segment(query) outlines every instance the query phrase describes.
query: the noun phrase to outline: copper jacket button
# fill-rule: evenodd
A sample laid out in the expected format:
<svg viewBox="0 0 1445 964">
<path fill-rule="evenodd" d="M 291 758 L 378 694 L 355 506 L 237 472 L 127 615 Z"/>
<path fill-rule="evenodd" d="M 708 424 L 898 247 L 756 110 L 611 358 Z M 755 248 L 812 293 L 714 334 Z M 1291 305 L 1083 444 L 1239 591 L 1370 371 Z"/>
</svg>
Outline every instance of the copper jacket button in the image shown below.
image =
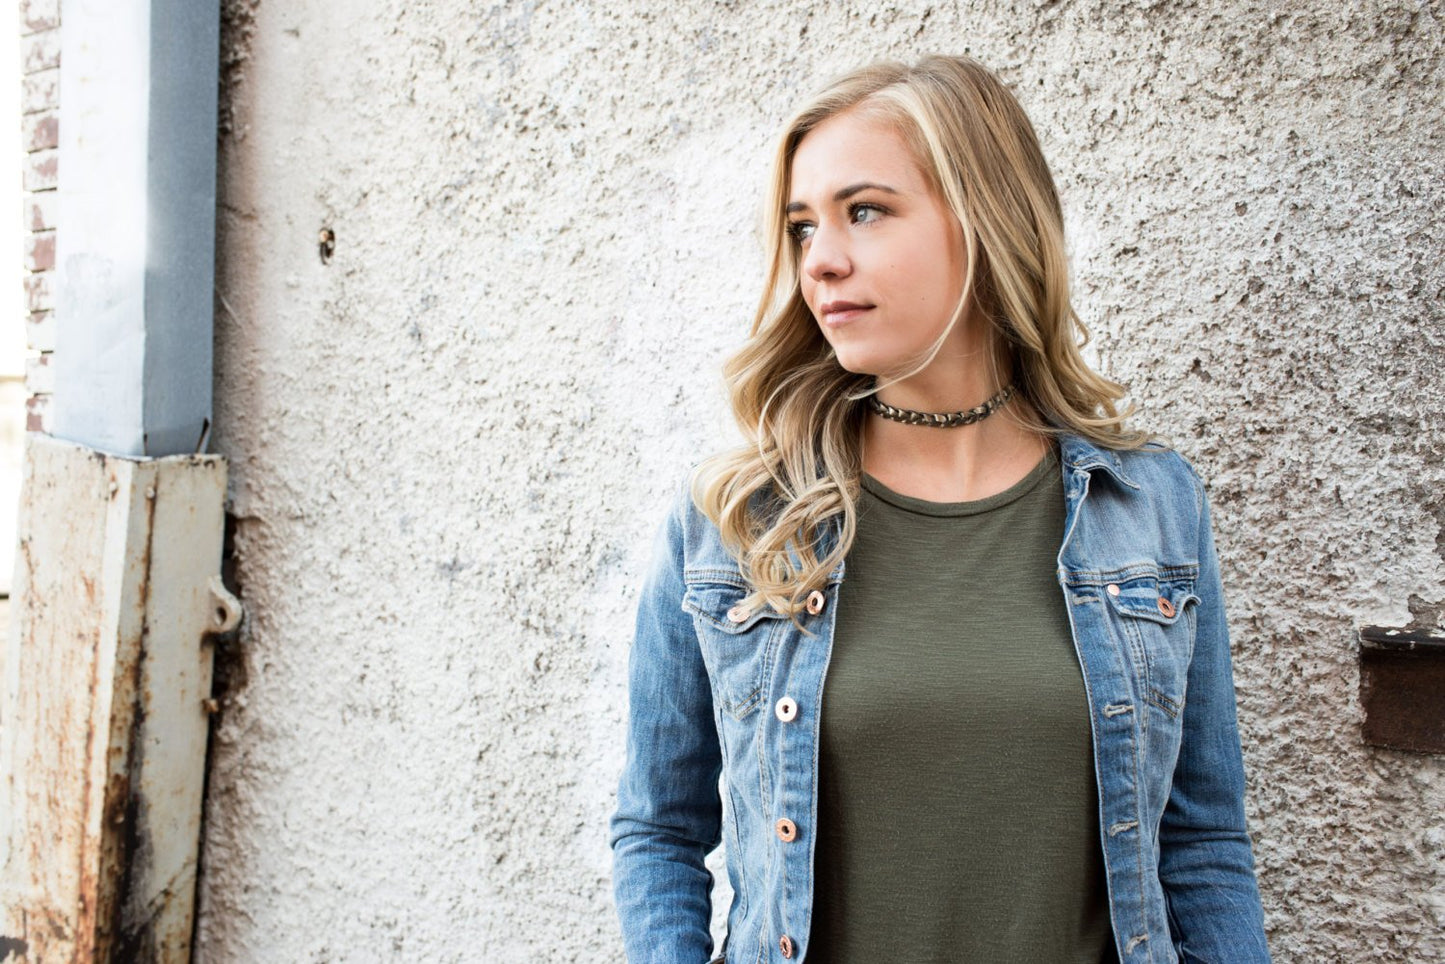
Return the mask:
<svg viewBox="0 0 1445 964">
<path fill-rule="evenodd" d="M 744 622 L 748 617 L 748 610 L 739 604 L 730 608 L 727 612 L 727 617 L 731 622 L 738 623 Z"/>
<path fill-rule="evenodd" d="M 785 696 L 777 701 L 775 705 L 775 714 L 778 719 L 783 722 L 791 722 L 796 716 L 798 711 L 798 707 L 795 701 L 791 698 Z"/>
<path fill-rule="evenodd" d="M 1159 597 L 1157 605 L 1161 614 L 1167 618 L 1173 618 L 1175 614 L 1175 608 L 1165 597 Z"/>
<path fill-rule="evenodd" d="M 807 597 L 805 606 L 806 610 L 809 614 L 816 615 L 822 612 L 826 603 L 826 596 L 820 591 L 814 590 Z"/>
<path fill-rule="evenodd" d="M 796 825 L 790 820 L 786 818 L 781 818 L 776 823 L 775 828 L 778 838 L 784 842 L 791 842 L 796 839 L 797 833 Z"/>
<path fill-rule="evenodd" d="M 1117 597 L 1120 593 L 1120 587 L 1116 584 L 1110 584 L 1105 588 L 1109 595 Z"/>
<path fill-rule="evenodd" d="M 786 959 L 792 959 L 794 950 L 793 942 L 789 936 L 785 935 L 779 938 L 778 944 L 781 955 Z"/>
</svg>

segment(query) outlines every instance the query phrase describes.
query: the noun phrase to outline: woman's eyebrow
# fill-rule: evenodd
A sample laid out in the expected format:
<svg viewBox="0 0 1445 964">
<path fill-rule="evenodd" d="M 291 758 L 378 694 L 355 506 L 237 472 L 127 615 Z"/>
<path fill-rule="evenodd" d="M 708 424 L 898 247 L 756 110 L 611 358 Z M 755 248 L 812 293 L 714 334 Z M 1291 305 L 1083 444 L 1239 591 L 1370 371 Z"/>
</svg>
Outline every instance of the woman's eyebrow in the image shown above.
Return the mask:
<svg viewBox="0 0 1445 964">
<path fill-rule="evenodd" d="M 890 186 L 875 182 L 860 182 L 843 187 L 836 192 L 831 199 L 835 202 L 840 202 L 866 190 L 877 190 L 888 194 L 899 195 L 898 191 Z M 788 204 L 785 209 L 785 213 L 794 213 L 808 209 L 808 205 L 800 201 L 795 201 Z"/>
</svg>

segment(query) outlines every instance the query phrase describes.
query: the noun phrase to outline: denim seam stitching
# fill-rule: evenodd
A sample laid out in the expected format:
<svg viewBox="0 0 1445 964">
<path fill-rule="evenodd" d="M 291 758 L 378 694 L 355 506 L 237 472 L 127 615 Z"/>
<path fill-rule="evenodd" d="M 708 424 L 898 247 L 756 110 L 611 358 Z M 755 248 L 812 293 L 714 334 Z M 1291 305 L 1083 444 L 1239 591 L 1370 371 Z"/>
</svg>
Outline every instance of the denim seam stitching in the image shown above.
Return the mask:
<svg viewBox="0 0 1445 964">
<path fill-rule="evenodd" d="M 1125 640 L 1130 652 L 1131 660 L 1134 664 L 1133 673 L 1137 686 L 1137 695 L 1146 695 L 1150 688 L 1150 673 L 1147 652 L 1136 622 L 1127 618 L 1123 623 Z M 1147 714 L 1136 714 L 1142 735 L 1147 736 L 1148 731 Z M 1136 751 L 1136 773 L 1139 764 Z"/>
<path fill-rule="evenodd" d="M 780 933 L 786 933 L 787 921 L 787 900 L 788 864 L 786 848 L 780 848 L 778 837 L 774 833 L 769 840 L 769 849 L 777 854 Z M 764 659 L 762 686 L 767 687 L 772 680 L 774 668 L 777 664 L 781 641 L 779 637 L 784 635 L 789 624 L 778 622 L 771 627 Z M 782 800 L 786 793 L 787 785 L 787 759 L 785 754 L 780 754 L 779 771 L 776 775 L 776 795 L 785 810 L 786 805 Z M 767 731 L 767 726 L 759 726 L 759 746 L 763 745 L 763 734 Z"/>
<path fill-rule="evenodd" d="M 1138 562 L 1107 570 L 1093 569 L 1065 569 L 1065 581 L 1068 586 L 1098 586 L 1144 578 L 1154 578 L 1159 581 L 1170 582 L 1197 579 L 1200 567 L 1197 563 L 1161 564 L 1151 562 Z"/>
<path fill-rule="evenodd" d="M 741 862 L 743 854 L 738 819 L 737 792 L 731 780 L 726 781 L 730 803 L 729 810 L 729 823 L 732 834 L 732 844 L 736 849 L 736 857 Z M 729 873 L 729 882 L 733 884 L 738 904 L 738 921 L 746 919 L 748 907 L 748 891 L 746 875 L 742 875 L 742 880 L 733 883 L 731 873 Z M 728 919 L 728 935 L 731 931 L 732 916 L 729 912 Z M 725 935 L 723 947 L 723 956 L 726 956 L 727 939 Z"/>
<path fill-rule="evenodd" d="M 720 617 L 708 608 L 692 600 L 690 596 L 684 595 L 681 609 L 695 616 L 703 619 L 710 625 L 729 636 L 738 636 L 746 633 L 765 620 L 779 620 L 781 616 L 769 609 L 762 609 L 750 614 L 747 619 L 740 623 L 733 622 L 724 616 Z"/>
<path fill-rule="evenodd" d="M 683 580 L 686 585 L 719 583 L 740 589 L 747 589 L 746 579 L 736 570 L 711 567 L 685 567 L 683 571 Z"/>
<path fill-rule="evenodd" d="M 1135 854 L 1138 873 L 1137 893 L 1138 909 L 1141 924 L 1147 928 L 1148 915 L 1147 900 L 1148 893 L 1146 871 L 1142 847 L 1136 845 L 1132 848 Z M 1133 820 L 1140 816 L 1140 800 L 1139 777 L 1142 772 L 1142 762 L 1140 758 L 1142 738 L 1134 741 L 1135 790 L 1133 802 Z M 1151 961 L 1153 957 L 1152 946 L 1148 950 Z M 1137 720 L 1148 714 L 1135 714 Z M 1137 942 L 1137 936 L 1130 941 Z M 1144 938 L 1147 943 L 1147 931 Z"/>
<path fill-rule="evenodd" d="M 1146 701 L 1166 713 L 1172 720 L 1177 719 L 1182 711 L 1183 704 L 1176 702 L 1155 688 L 1150 687 L 1146 695 Z"/>
</svg>

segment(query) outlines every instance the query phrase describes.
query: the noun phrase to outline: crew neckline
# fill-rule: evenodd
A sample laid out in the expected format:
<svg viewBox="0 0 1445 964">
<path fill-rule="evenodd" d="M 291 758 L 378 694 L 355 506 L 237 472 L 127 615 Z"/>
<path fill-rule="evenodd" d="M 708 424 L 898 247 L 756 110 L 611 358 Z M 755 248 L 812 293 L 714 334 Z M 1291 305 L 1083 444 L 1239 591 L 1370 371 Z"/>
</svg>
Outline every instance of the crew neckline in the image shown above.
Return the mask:
<svg viewBox="0 0 1445 964">
<path fill-rule="evenodd" d="M 1027 494 L 1052 475 L 1057 476 L 1058 457 L 1051 444 L 1039 461 L 1025 476 L 1005 490 L 981 499 L 958 502 L 939 502 L 921 499 L 896 492 L 865 471 L 861 476 L 861 484 L 864 492 L 889 505 L 914 514 L 938 517 L 955 517 L 973 515 L 994 510 L 1013 502 Z"/>
</svg>

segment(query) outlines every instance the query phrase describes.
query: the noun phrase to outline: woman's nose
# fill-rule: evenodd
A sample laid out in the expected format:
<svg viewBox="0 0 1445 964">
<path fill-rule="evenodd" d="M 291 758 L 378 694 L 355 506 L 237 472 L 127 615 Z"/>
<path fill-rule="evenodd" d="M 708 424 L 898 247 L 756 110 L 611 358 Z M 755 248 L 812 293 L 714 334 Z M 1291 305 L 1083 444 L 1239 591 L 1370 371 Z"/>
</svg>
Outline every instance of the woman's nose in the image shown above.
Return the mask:
<svg viewBox="0 0 1445 964">
<path fill-rule="evenodd" d="M 841 232 L 820 226 L 815 229 L 804 256 L 803 269 L 806 275 L 815 282 L 830 278 L 846 277 L 851 271 L 851 262 L 848 256 L 845 238 Z"/>
</svg>

